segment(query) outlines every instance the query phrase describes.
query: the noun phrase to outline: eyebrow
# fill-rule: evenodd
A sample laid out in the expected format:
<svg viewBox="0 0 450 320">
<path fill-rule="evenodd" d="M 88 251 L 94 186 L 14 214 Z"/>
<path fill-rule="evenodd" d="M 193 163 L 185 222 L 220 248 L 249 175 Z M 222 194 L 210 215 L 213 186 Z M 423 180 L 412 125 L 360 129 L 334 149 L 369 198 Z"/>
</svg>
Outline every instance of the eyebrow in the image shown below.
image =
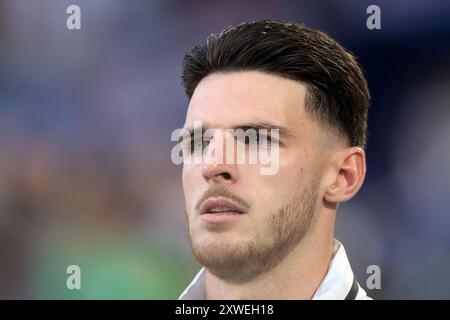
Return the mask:
<svg viewBox="0 0 450 320">
<path fill-rule="evenodd" d="M 258 121 L 254 122 L 247 122 L 231 126 L 226 129 L 232 129 L 234 130 L 241 129 L 245 131 L 251 129 L 253 129 L 257 131 L 261 129 L 265 129 L 269 132 L 273 129 L 279 129 L 279 138 L 287 138 L 293 135 L 287 128 L 265 121 Z M 184 128 L 189 132 L 188 136 L 194 136 L 194 130 L 200 130 L 203 132 L 212 128 L 206 124 L 206 126 L 202 125 L 202 127 L 190 127 Z"/>
</svg>

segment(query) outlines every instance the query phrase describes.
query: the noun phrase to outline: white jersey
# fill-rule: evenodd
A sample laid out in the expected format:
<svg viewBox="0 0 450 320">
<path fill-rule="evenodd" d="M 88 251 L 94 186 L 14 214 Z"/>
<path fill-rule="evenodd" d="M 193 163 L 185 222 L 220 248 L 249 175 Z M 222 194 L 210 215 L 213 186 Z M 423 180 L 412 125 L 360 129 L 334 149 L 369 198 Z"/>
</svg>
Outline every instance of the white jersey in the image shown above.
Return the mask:
<svg viewBox="0 0 450 320">
<path fill-rule="evenodd" d="M 328 271 L 314 295 L 312 299 L 315 300 L 371 300 L 357 282 L 352 270 L 343 245 L 338 240 L 334 240 L 334 245 L 333 256 Z M 205 284 L 205 270 L 203 267 L 197 274 L 189 285 L 179 297 L 180 300 L 202 300 L 206 299 Z"/>
</svg>

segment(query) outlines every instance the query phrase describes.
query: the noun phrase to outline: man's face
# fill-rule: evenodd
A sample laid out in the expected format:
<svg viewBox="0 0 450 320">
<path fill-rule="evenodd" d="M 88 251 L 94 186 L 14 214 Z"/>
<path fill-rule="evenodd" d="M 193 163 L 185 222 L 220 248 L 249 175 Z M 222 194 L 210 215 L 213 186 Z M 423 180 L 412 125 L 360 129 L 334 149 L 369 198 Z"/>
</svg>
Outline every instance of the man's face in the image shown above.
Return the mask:
<svg viewBox="0 0 450 320">
<path fill-rule="evenodd" d="M 310 228 L 318 204 L 323 194 L 320 183 L 325 161 L 323 156 L 324 136 L 319 125 L 304 108 L 306 89 L 299 82 L 255 71 L 243 71 L 213 74 L 204 78 L 197 86 L 190 102 L 184 128 L 192 128 L 195 121 L 201 121 L 204 127 L 217 129 L 203 155 L 204 162 L 184 164 L 182 177 L 185 196 L 189 235 L 192 248 L 197 260 L 219 278 L 237 282 L 248 281 L 273 268 L 300 243 Z M 279 168 L 275 175 L 261 175 L 261 164 L 219 162 L 214 160 L 214 150 L 221 138 L 225 147 L 225 129 L 259 123 L 264 123 L 279 128 Z M 239 209 L 241 214 L 204 214 L 205 203 L 217 206 L 227 206 L 227 201 Z"/>
</svg>

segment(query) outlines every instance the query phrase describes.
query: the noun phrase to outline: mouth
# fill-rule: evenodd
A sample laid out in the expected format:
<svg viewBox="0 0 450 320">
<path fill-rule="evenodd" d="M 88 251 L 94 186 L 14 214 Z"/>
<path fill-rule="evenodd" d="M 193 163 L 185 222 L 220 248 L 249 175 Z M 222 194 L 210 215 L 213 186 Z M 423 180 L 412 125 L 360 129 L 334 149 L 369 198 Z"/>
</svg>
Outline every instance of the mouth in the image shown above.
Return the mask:
<svg viewBox="0 0 450 320">
<path fill-rule="evenodd" d="M 224 198 L 216 198 L 214 199 L 210 198 L 203 203 L 200 210 L 200 213 L 203 219 L 211 223 L 222 223 L 229 222 L 247 213 L 246 209 Z"/>
</svg>

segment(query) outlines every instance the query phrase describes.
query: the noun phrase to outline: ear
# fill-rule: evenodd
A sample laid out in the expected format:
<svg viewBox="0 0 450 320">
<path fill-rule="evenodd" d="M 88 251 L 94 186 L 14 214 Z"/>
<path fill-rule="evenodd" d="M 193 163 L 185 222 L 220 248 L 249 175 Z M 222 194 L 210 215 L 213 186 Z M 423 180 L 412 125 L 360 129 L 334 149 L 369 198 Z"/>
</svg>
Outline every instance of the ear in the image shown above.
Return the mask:
<svg viewBox="0 0 450 320">
<path fill-rule="evenodd" d="M 330 184 L 327 188 L 324 196 L 326 201 L 333 203 L 337 203 L 344 202 L 352 198 L 360 189 L 364 181 L 366 171 L 365 154 L 364 150 L 358 147 L 351 147 L 338 151 L 332 160 L 333 174 L 334 174 Z"/>
</svg>

